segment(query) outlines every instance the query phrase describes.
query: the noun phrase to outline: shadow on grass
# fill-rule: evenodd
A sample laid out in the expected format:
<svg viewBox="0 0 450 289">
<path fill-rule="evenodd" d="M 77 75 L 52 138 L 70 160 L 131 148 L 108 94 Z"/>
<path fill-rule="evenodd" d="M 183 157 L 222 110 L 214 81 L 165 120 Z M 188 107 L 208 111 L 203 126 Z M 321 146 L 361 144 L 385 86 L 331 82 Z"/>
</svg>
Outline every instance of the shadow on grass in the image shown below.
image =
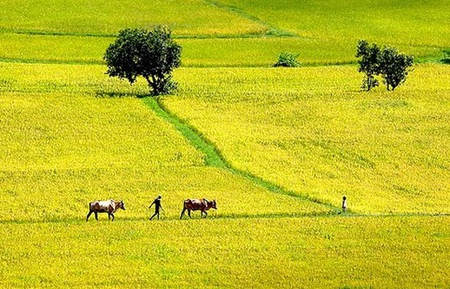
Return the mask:
<svg viewBox="0 0 450 289">
<path fill-rule="evenodd" d="M 100 91 L 96 91 L 95 96 L 98 98 L 122 98 L 129 97 L 143 99 L 141 98 L 151 97 L 151 95 L 150 94 L 142 93 L 123 92 L 119 92 L 115 91 L 114 92 L 108 91 L 104 91 L 98 90 Z"/>
</svg>

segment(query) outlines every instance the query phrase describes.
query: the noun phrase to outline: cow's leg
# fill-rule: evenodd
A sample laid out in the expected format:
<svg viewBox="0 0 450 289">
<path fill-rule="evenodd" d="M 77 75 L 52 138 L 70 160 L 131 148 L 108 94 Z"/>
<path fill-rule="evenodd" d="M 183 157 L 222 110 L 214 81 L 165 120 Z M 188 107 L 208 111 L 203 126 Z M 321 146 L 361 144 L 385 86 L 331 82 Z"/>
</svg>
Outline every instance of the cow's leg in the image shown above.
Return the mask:
<svg viewBox="0 0 450 289">
<path fill-rule="evenodd" d="M 115 218 L 113 213 L 108 214 L 112 217 L 111 221 L 114 221 L 114 217 Z"/>
<path fill-rule="evenodd" d="M 186 210 L 186 208 L 183 208 L 182 212 L 181 213 L 180 218 L 181 220 Z"/>
<path fill-rule="evenodd" d="M 98 222 L 98 212 L 94 212 L 95 216 L 95 218 Z"/>
<path fill-rule="evenodd" d="M 191 219 L 192 218 L 191 215 L 191 211 L 192 210 L 188 209 L 188 215 Z"/>
<path fill-rule="evenodd" d="M 86 222 L 87 222 L 90 216 L 93 212 L 94 211 L 89 211 L 89 212 L 86 218 Z"/>
<path fill-rule="evenodd" d="M 202 216 L 204 212 L 205 215 L 205 219 L 207 216 L 207 212 L 206 211 L 202 211 Z"/>
</svg>

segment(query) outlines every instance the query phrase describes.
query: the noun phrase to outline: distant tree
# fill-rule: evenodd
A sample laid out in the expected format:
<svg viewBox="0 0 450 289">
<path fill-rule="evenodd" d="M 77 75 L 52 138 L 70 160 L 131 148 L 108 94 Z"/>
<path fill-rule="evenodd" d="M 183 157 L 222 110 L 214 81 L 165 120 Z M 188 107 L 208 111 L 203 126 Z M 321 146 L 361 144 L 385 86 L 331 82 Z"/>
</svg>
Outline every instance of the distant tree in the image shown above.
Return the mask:
<svg viewBox="0 0 450 289">
<path fill-rule="evenodd" d="M 398 52 L 397 49 L 390 47 L 386 47 L 381 51 L 380 62 L 380 73 L 384 79 L 383 81 L 386 85 L 388 91 L 393 91 L 397 86 L 406 81 L 406 78 L 413 64 L 413 57 L 408 55 L 403 54 Z"/>
<path fill-rule="evenodd" d="M 358 62 L 359 66 L 358 71 L 365 74 L 361 88 L 364 90 L 368 91 L 375 87 L 379 86 L 379 81 L 374 77 L 380 73 L 380 60 L 381 48 L 376 44 L 370 44 L 365 40 L 360 40 L 358 43 L 356 56 L 361 58 Z"/>
<path fill-rule="evenodd" d="M 107 66 L 107 73 L 111 78 L 116 76 L 122 79 L 127 79 L 132 85 L 139 75 L 145 78 L 150 89 L 150 93 L 155 96 L 172 92 L 176 87 L 176 83 L 172 79 L 172 73 L 173 69 L 180 66 L 181 47 L 171 39 L 171 31 L 167 27 L 161 26 L 157 26 L 151 32 L 144 29 L 125 29 L 120 31 L 117 39 L 107 49 L 104 56 Z"/>
<path fill-rule="evenodd" d="M 397 49 L 388 46 L 380 47 L 375 43 L 370 44 L 365 40 L 358 41 L 356 57 L 360 57 L 358 71 L 366 74 L 361 88 L 367 91 L 379 85 L 378 80 L 374 77 L 381 75 L 388 91 L 394 90 L 400 84 L 405 82 L 413 63 L 413 57 L 405 54 L 399 53 Z"/>
<path fill-rule="evenodd" d="M 297 61 L 297 56 L 298 58 L 299 54 L 295 54 L 287 52 L 284 52 L 279 55 L 278 60 L 273 66 L 276 67 L 300 67 L 301 65 L 299 61 Z"/>
</svg>

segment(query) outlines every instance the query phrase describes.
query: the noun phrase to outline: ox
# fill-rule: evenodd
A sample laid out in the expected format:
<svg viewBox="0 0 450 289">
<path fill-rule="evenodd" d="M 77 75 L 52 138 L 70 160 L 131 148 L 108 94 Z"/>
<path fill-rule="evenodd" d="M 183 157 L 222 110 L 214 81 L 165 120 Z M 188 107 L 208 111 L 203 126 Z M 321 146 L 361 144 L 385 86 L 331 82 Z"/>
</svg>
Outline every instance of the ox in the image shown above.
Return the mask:
<svg viewBox="0 0 450 289">
<path fill-rule="evenodd" d="M 122 209 L 125 210 L 125 206 L 123 202 L 124 201 L 120 201 L 109 200 L 105 201 L 97 201 L 89 203 L 89 212 L 86 218 L 87 222 L 89 218 L 92 213 L 96 214 L 95 215 L 95 219 L 98 220 L 98 213 L 108 213 L 108 220 L 109 218 L 110 220 L 112 216 L 112 221 L 115 219 L 114 214 L 118 209 Z"/>
<path fill-rule="evenodd" d="M 186 210 L 188 211 L 188 214 L 191 219 L 191 211 L 201 210 L 201 218 L 203 215 L 207 216 L 207 212 L 206 211 L 212 208 L 217 210 L 216 202 L 215 200 L 209 201 L 206 199 L 186 199 L 184 202 L 183 209 L 180 218 L 181 220 Z"/>
</svg>

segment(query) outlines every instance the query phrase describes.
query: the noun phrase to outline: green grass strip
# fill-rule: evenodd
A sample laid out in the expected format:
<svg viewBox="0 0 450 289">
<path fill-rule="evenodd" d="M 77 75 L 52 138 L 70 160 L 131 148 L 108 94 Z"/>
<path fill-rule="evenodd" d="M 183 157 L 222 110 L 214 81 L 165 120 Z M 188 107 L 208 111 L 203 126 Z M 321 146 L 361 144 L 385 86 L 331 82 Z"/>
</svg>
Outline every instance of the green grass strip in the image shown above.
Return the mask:
<svg viewBox="0 0 450 289">
<path fill-rule="evenodd" d="M 193 146 L 198 150 L 204 154 L 205 158 L 205 164 L 210 166 L 217 167 L 225 169 L 231 169 L 228 165 L 224 160 L 220 153 L 215 146 L 204 137 L 196 130 L 188 125 L 176 116 L 170 113 L 161 103 L 159 98 L 149 97 L 144 98 L 144 103 L 152 109 L 158 116 L 172 124 L 189 142 Z"/>
<path fill-rule="evenodd" d="M 263 179 L 248 172 L 235 168 L 228 163 L 216 146 L 198 131 L 169 111 L 161 102 L 161 97 L 143 97 L 144 104 L 153 110 L 158 116 L 172 124 L 189 142 L 193 146 L 198 150 L 204 154 L 205 164 L 211 166 L 223 169 L 240 176 L 274 193 L 281 194 L 308 201 L 325 206 L 329 209 L 332 214 L 340 212 L 340 208 L 318 199 L 305 196 L 286 189 L 280 186 Z"/>
</svg>

